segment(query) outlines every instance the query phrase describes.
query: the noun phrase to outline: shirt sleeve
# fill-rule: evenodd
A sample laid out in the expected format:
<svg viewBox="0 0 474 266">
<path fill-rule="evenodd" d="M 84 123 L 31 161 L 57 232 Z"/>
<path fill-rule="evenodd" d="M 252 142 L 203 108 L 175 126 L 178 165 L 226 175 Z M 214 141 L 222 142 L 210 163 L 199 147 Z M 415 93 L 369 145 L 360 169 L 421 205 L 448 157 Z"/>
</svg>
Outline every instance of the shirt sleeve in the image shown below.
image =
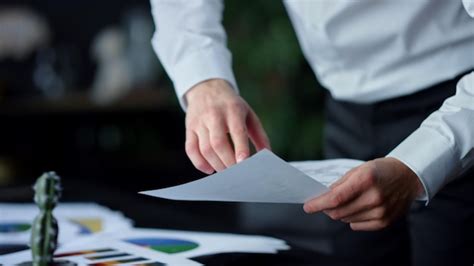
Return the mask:
<svg viewBox="0 0 474 266">
<path fill-rule="evenodd" d="M 415 172 L 420 179 L 425 189 L 425 195 L 419 199 L 429 201 L 443 186 L 454 179 L 466 169 L 471 166 L 474 161 L 474 72 L 464 76 L 458 83 L 457 86 L 456 94 L 445 101 L 440 109 L 431 114 L 421 125 L 417 130 L 416 130 L 392 151 L 387 156 L 397 158 Z"/>
<path fill-rule="evenodd" d="M 152 39 L 152 45 L 160 60 L 173 83 L 177 95 L 182 108 L 186 110 L 187 103 L 184 98 L 185 93 L 196 84 L 209 79 L 218 78 L 226 80 L 237 92 L 237 86 L 231 66 L 231 54 L 226 46 L 227 38 L 221 22 L 224 5 L 222 0 L 151 0 L 152 13 L 155 23 L 156 30 Z"/>
</svg>

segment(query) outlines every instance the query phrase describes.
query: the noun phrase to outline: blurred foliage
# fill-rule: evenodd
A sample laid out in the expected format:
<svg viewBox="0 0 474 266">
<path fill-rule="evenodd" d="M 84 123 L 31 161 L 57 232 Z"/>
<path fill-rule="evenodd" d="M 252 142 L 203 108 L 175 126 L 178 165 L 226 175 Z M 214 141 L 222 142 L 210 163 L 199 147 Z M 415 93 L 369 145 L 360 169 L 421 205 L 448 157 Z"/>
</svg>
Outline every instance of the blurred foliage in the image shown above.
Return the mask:
<svg viewBox="0 0 474 266">
<path fill-rule="evenodd" d="M 259 116 L 270 138 L 273 150 L 291 160 L 312 159 L 320 158 L 322 153 L 322 135 L 323 119 L 322 110 L 324 91 L 317 82 L 314 74 L 304 58 L 289 18 L 281 1 L 263 0 L 246 1 L 229 0 L 225 2 L 224 24 L 228 35 L 228 45 L 233 55 L 233 67 L 241 94 L 254 109 Z"/>
</svg>

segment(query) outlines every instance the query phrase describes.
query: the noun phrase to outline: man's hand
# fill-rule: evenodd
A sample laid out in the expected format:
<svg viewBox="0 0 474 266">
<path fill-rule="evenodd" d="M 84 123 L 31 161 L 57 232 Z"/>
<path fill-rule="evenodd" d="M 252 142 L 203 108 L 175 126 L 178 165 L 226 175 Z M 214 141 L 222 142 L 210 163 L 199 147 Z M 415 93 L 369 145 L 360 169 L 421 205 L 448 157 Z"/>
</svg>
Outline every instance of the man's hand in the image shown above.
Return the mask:
<svg viewBox="0 0 474 266">
<path fill-rule="evenodd" d="M 423 187 L 415 173 L 411 171 L 408 167 L 398 160 L 393 158 L 382 158 L 367 162 L 353 169 L 344 175 L 341 179 L 331 186 L 331 190 L 320 196 L 305 203 L 304 208 L 305 212 L 312 213 L 323 211 L 334 220 L 340 220 L 349 224 L 353 230 L 367 231 L 378 230 L 386 227 L 393 221 L 404 214 L 408 209 L 415 198 L 422 193 Z"/>
<path fill-rule="evenodd" d="M 186 117 L 186 153 L 196 168 L 203 172 L 210 174 L 216 171 L 220 171 L 248 157 L 250 152 L 248 139 L 250 138 L 257 150 L 270 147 L 268 138 L 258 118 L 254 112 L 249 106 L 230 86 L 226 81 L 218 79 L 213 79 L 201 83 L 195 86 L 185 95 L 188 106 Z"/>
</svg>

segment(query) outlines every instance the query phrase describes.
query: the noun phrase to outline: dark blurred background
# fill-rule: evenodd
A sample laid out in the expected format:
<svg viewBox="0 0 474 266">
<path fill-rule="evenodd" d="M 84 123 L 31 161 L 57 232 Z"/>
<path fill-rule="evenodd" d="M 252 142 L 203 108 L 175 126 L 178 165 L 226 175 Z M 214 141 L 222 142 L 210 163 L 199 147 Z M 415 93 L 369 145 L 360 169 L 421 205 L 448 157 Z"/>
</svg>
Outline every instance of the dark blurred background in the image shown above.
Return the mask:
<svg viewBox="0 0 474 266">
<path fill-rule="evenodd" d="M 194 170 L 184 153 L 184 114 L 177 103 L 171 83 L 152 50 L 150 42 L 154 29 L 148 0 L 61 1 L 57 0 L 3 1 L 0 9 L 0 185 L 28 184 L 43 171 L 53 169 L 65 177 L 99 180 L 113 186 L 126 182 L 126 188 L 134 191 L 180 183 L 203 175 Z M 322 103 L 323 93 L 303 57 L 286 13 L 281 2 L 262 0 L 242 4 L 239 0 L 227 0 L 224 21 L 229 36 L 229 47 L 233 53 L 235 73 L 243 96 L 258 113 L 270 137 L 274 151 L 288 160 L 319 159 L 321 154 Z"/>
</svg>

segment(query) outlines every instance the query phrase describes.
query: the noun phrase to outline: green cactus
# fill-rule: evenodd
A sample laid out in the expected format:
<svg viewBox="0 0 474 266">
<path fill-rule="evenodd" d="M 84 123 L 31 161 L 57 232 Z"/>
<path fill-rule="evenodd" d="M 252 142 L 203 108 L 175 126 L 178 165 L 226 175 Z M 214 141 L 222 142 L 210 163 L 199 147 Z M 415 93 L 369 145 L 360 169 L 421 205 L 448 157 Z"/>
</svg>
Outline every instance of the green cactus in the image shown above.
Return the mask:
<svg viewBox="0 0 474 266">
<path fill-rule="evenodd" d="M 58 230 L 58 225 L 56 220 L 53 216 L 52 212 L 58 201 L 61 194 L 61 190 L 60 179 L 55 172 L 46 172 L 40 177 L 39 177 L 34 186 L 35 193 L 34 200 L 40 209 L 39 213 L 33 221 L 30 241 L 33 263 L 34 266 L 45 266 L 51 264 L 53 261 L 53 254 L 57 246 Z"/>
</svg>

